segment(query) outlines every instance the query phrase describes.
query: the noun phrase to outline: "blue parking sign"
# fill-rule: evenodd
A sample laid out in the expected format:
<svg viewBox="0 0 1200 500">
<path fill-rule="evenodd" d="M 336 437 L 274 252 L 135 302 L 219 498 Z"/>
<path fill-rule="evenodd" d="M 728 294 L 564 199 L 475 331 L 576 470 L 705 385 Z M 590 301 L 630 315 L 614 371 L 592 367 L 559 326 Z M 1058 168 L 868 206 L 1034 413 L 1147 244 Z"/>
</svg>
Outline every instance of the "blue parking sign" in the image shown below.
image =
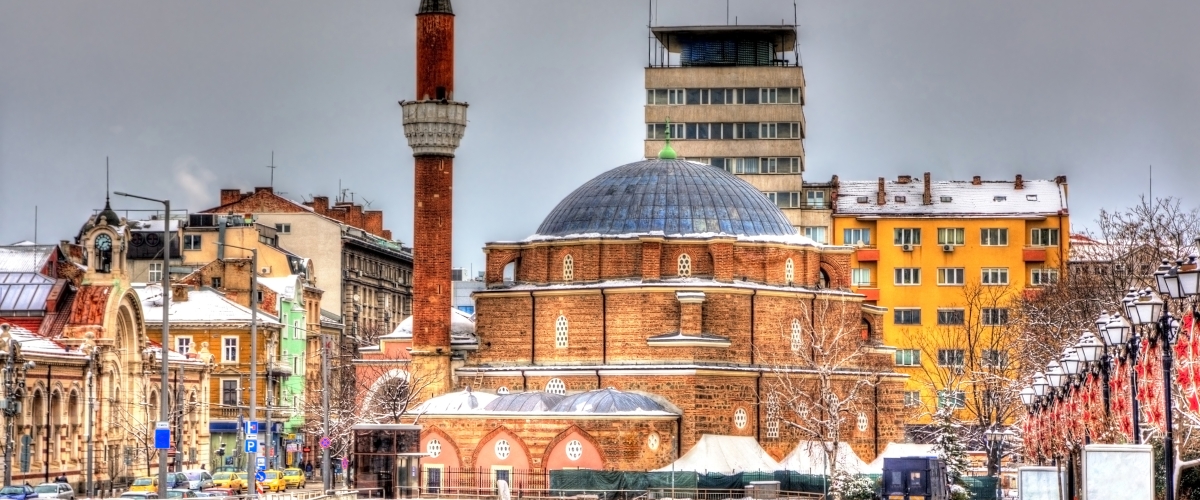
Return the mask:
<svg viewBox="0 0 1200 500">
<path fill-rule="evenodd" d="M 170 427 L 168 422 L 156 422 L 154 434 L 154 439 L 155 449 L 167 449 L 171 448 Z"/>
<path fill-rule="evenodd" d="M 247 439 L 245 442 L 245 453 L 258 453 L 258 441 L 254 439 Z"/>
</svg>

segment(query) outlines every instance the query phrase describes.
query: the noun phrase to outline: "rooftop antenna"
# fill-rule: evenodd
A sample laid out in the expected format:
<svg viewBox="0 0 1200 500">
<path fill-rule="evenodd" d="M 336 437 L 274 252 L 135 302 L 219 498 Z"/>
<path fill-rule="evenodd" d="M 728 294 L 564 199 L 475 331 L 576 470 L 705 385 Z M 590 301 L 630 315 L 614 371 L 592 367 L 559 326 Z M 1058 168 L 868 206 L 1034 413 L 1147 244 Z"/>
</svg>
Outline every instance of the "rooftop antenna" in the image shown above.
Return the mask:
<svg viewBox="0 0 1200 500">
<path fill-rule="evenodd" d="M 109 179 L 110 175 L 109 170 L 109 157 L 106 156 L 106 205 L 108 204 L 110 195 L 109 192 L 110 188 L 109 183 Z"/>
<path fill-rule="evenodd" d="M 37 245 L 38 235 L 38 207 L 39 206 L 35 205 L 34 222 L 34 237 L 33 241 L 35 246 Z"/>
<path fill-rule="evenodd" d="M 265 167 L 270 169 L 270 186 L 273 191 L 273 177 L 274 171 L 277 167 L 274 164 L 273 158 L 274 156 L 273 150 L 271 153 L 271 164 Z"/>
<path fill-rule="evenodd" d="M 728 26 L 730 8 L 729 5 L 729 0 L 726 0 L 726 23 Z"/>
<path fill-rule="evenodd" d="M 364 197 L 365 208 L 370 208 L 371 204 L 372 204 L 371 200 L 368 199 Z"/>
</svg>

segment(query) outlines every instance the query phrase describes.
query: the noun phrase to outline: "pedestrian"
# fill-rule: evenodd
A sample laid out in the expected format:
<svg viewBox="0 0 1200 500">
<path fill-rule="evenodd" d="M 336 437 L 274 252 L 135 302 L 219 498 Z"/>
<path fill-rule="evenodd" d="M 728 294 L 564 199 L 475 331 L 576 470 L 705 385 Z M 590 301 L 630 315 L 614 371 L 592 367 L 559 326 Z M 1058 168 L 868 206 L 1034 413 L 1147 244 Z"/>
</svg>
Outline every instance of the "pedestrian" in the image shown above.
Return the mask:
<svg viewBox="0 0 1200 500">
<path fill-rule="evenodd" d="M 312 461 L 309 461 L 305 463 L 305 468 L 306 476 L 310 479 L 312 478 L 313 472 L 313 466 L 311 462 Z"/>
<path fill-rule="evenodd" d="M 507 481 L 503 479 L 498 479 L 496 483 L 498 495 L 498 500 L 511 500 L 511 494 L 509 485 Z"/>
</svg>

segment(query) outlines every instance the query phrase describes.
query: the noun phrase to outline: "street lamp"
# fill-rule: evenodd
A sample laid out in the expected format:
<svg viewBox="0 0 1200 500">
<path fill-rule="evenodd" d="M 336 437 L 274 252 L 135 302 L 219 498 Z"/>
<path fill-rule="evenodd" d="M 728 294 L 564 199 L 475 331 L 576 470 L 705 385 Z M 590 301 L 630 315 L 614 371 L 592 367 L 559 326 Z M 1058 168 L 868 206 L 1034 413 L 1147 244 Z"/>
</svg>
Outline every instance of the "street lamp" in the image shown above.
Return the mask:
<svg viewBox="0 0 1200 500">
<path fill-rule="evenodd" d="M 13 451 L 14 418 L 21 410 L 20 406 L 24 396 L 25 388 L 25 374 L 36 365 L 33 361 L 25 361 L 20 351 L 20 343 L 11 337 L 10 324 L 0 324 L 0 363 L 4 363 L 2 368 L 4 391 L 2 405 L 5 419 L 4 470 L 4 485 L 10 485 L 12 480 L 11 459 Z"/>
<path fill-rule="evenodd" d="M 85 438 L 87 443 L 86 460 L 86 491 L 89 498 L 94 496 L 93 480 L 94 468 L 94 441 L 93 437 L 94 427 L 94 408 L 95 404 L 94 389 L 95 372 L 99 357 L 99 350 L 94 341 L 94 333 L 87 331 L 84 342 L 80 345 L 80 349 L 87 358 L 86 386 L 87 394 L 87 416 Z"/>
<path fill-rule="evenodd" d="M 1172 346 L 1176 341 L 1180 332 L 1180 320 L 1173 316 L 1160 295 L 1177 300 L 1192 299 L 1190 315 L 1193 324 L 1200 319 L 1200 315 L 1197 311 L 1196 297 L 1200 292 L 1197 286 L 1198 271 L 1196 263 L 1196 255 L 1191 255 L 1187 261 L 1177 260 L 1173 267 L 1165 258 L 1155 274 L 1158 290 L 1158 295 L 1149 289 L 1142 292 L 1134 303 L 1138 315 L 1138 322 L 1142 324 L 1154 323 L 1154 327 L 1152 339 L 1161 343 L 1162 352 L 1165 417 L 1164 455 L 1165 469 L 1165 500 L 1174 500 L 1175 492 L 1175 459 L 1172 388 L 1173 351 Z"/>
<path fill-rule="evenodd" d="M 167 351 L 169 343 L 170 273 L 170 201 L 157 199 L 135 195 L 117 191 L 116 195 L 160 203 L 164 204 L 162 266 L 163 266 L 161 279 L 163 316 L 161 338 L 162 344 L 160 393 L 160 418 L 159 425 L 169 425 L 168 405 L 169 367 Z M 158 479 L 158 496 L 163 499 L 167 498 L 167 453 L 163 450 L 159 450 Z"/>
<path fill-rule="evenodd" d="M 249 415 L 249 422 L 257 423 L 256 407 L 257 389 L 257 358 L 258 354 L 257 315 L 258 306 L 257 295 L 257 250 L 253 248 L 248 248 L 217 242 L 222 246 L 244 250 L 251 252 L 250 286 L 249 299 L 251 318 L 250 326 L 251 348 Z M 246 478 L 247 486 L 246 491 L 250 494 L 256 491 L 256 461 L 257 451 L 247 453 L 247 471 Z M 245 439 L 250 440 L 251 436 L 247 435 Z"/>
</svg>

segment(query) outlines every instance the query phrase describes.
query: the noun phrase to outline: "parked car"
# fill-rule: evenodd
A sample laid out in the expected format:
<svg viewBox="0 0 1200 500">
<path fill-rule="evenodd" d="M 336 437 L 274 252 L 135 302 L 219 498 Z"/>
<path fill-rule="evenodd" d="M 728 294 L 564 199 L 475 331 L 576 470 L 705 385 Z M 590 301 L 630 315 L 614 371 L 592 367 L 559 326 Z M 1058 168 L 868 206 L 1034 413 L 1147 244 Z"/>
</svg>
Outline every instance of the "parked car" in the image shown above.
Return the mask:
<svg viewBox="0 0 1200 500">
<path fill-rule="evenodd" d="M 157 500 L 158 496 L 156 492 L 140 491 L 129 491 L 121 494 L 119 498 L 134 500 Z"/>
<path fill-rule="evenodd" d="M 201 490 L 213 487 L 214 485 L 212 477 L 207 470 L 199 469 L 195 469 L 193 470 L 187 470 L 182 473 L 187 479 L 188 483 L 188 488 L 192 490 Z"/>
<path fill-rule="evenodd" d="M 219 499 L 230 498 L 238 495 L 239 493 L 229 488 L 214 487 L 197 492 L 197 496 L 201 498 L 206 498 Z"/>
<path fill-rule="evenodd" d="M 304 488 L 306 483 L 305 475 L 303 470 L 299 468 L 288 468 L 283 470 L 283 477 L 288 487 L 300 488 Z"/>
<path fill-rule="evenodd" d="M 128 491 L 150 491 L 157 492 L 158 488 L 158 480 L 157 476 L 144 476 L 136 479 L 130 487 Z M 188 479 L 183 473 L 169 473 L 166 474 L 167 480 L 167 489 L 182 487 L 187 487 Z"/>
<path fill-rule="evenodd" d="M 0 488 L 0 499 L 15 500 L 26 500 L 36 498 L 39 496 L 38 495 L 33 487 L 28 485 L 11 485 Z"/>
<path fill-rule="evenodd" d="M 278 470 L 268 470 L 264 472 L 267 479 L 261 483 L 264 491 L 271 492 L 281 492 L 286 491 L 287 485 L 283 477 L 283 473 Z"/>
<path fill-rule="evenodd" d="M 225 465 L 227 466 L 220 466 L 214 469 L 214 474 L 218 472 L 245 472 L 246 468 L 240 467 Z"/>
<path fill-rule="evenodd" d="M 75 493 L 70 484 L 64 483 L 43 483 L 34 488 L 38 499 L 75 500 Z"/>
<path fill-rule="evenodd" d="M 179 488 L 167 490 L 167 498 L 197 498 L 196 492 L 189 489 Z"/>
<path fill-rule="evenodd" d="M 246 489 L 247 482 L 244 478 L 243 474 L 236 472 L 228 472 L 222 471 L 215 474 L 212 479 L 213 483 L 216 488 L 222 488 L 232 490 L 235 494 L 239 494 Z"/>
</svg>

